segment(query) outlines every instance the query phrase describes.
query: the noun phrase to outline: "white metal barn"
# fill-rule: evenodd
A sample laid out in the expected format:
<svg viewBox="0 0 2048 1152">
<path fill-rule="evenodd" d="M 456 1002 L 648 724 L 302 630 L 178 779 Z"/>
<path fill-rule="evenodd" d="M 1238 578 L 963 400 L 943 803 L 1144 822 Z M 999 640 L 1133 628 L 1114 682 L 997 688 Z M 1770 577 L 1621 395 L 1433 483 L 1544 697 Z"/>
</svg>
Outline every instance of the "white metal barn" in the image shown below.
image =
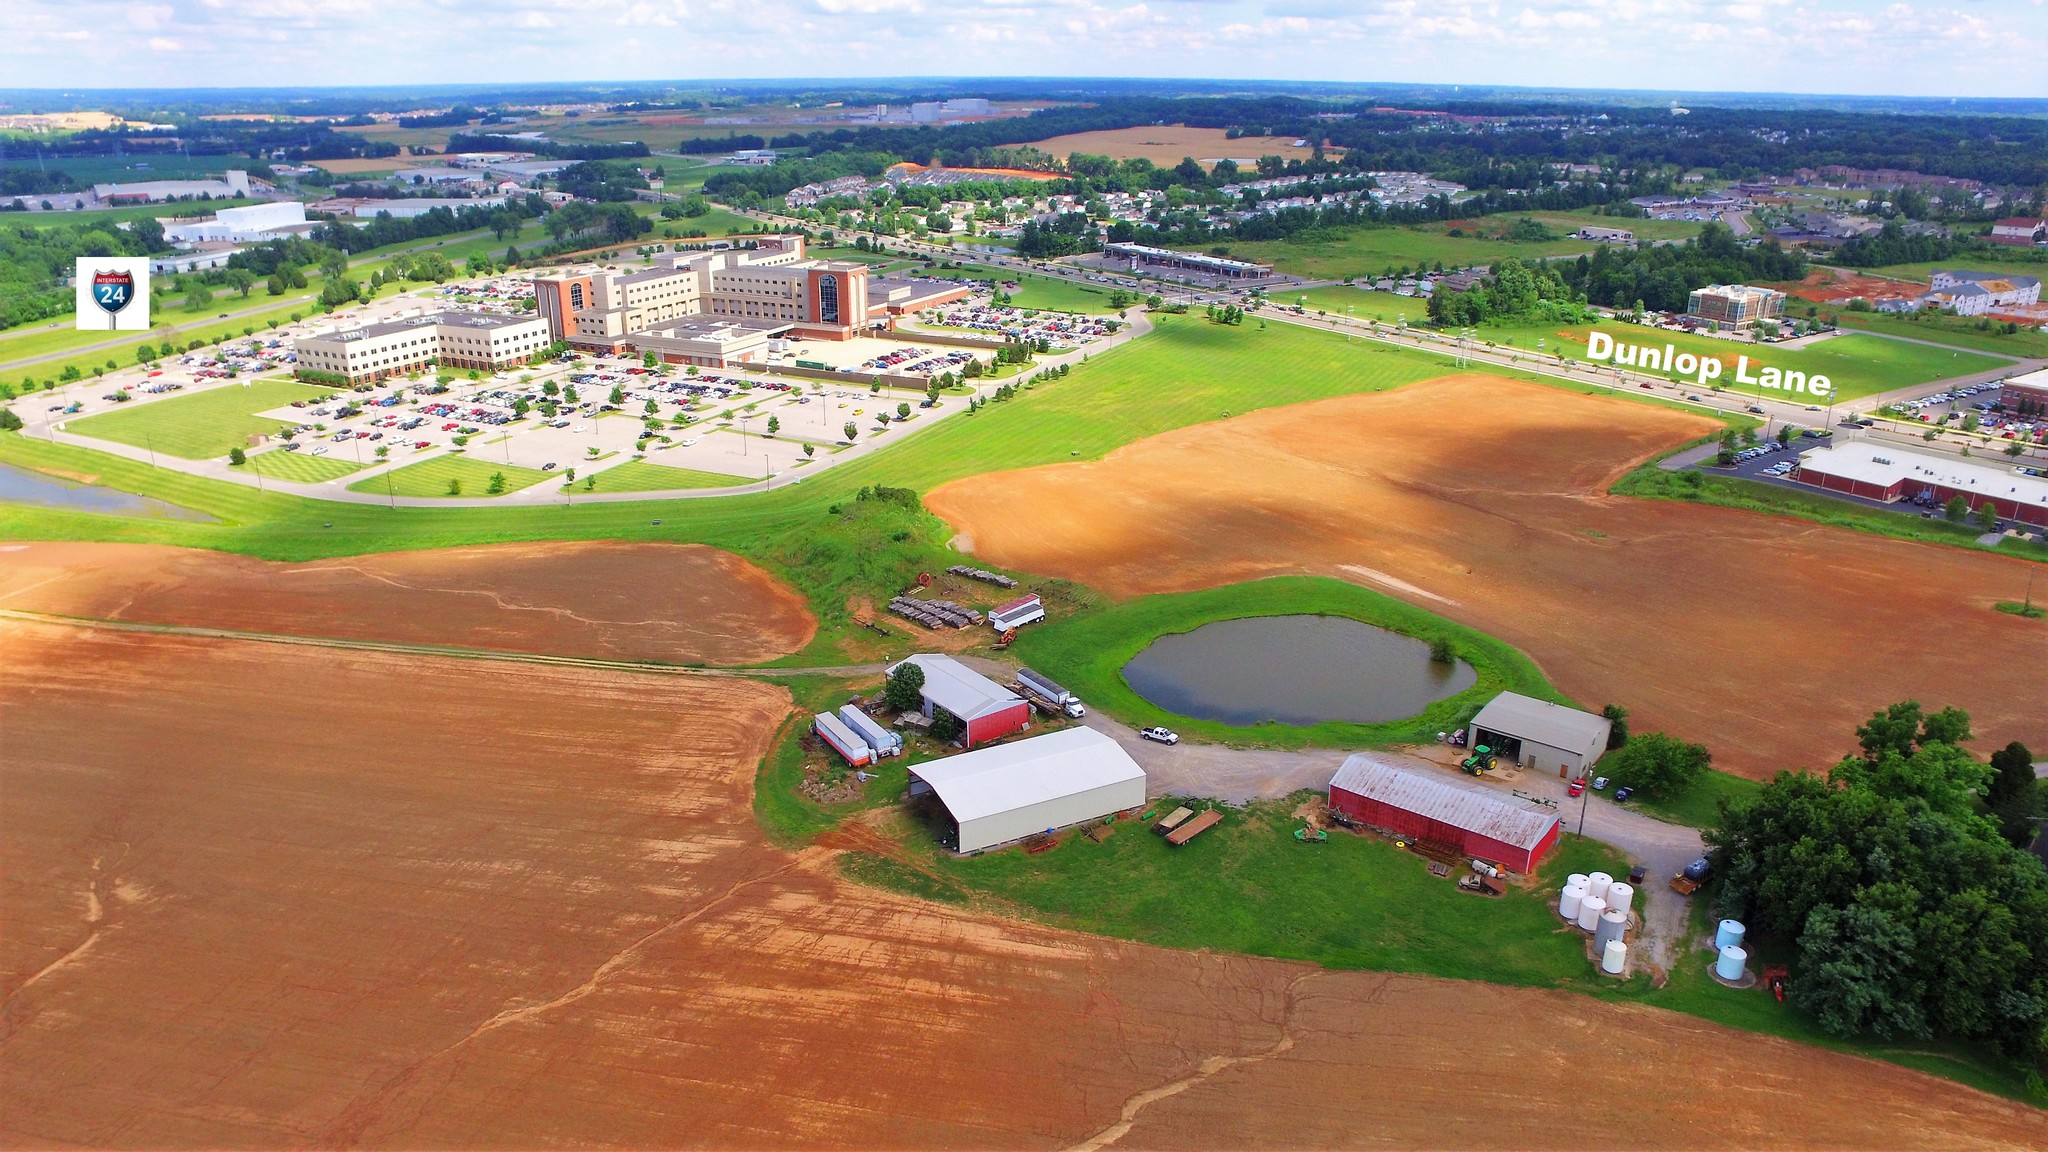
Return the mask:
<svg viewBox="0 0 2048 1152">
<path fill-rule="evenodd" d="M 1082 726 L 912 766 L 911 796 L 934 793 L 950 819 L 952 835 L 948 847 L 964 854 L 1144 805 L 1146 798 L 1146 774 L 1111 737 Z"/>
<path fill-rule="evenodd" d="M 1488 745 L 1500 759 L 1532 770 L 1557 772 L 1560 777 L 1582 777 L 1604 753 L 1612 724 L 1606 717 L 1510 692 L 1502 692 L 1484 707 L 1469 725 L 1471 746 Z"/>
</svg>

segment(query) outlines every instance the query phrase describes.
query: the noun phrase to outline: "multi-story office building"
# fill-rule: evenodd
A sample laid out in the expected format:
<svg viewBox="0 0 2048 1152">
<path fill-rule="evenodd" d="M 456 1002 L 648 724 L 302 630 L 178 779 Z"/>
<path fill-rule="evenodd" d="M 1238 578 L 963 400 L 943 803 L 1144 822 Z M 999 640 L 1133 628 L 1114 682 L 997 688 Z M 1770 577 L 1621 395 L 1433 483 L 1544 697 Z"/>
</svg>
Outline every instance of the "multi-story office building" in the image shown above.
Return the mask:
<svg viewBox="0 0 2048 1152">
<path fill-rule="evenodd" d="M 1770 289 L 1741 285 L 1713 285 L 1691 291 L 1688 300 L 1688 313 L 1722 327 L 1736 328 L 1761 320 L 1771 320 L 1782 316 L 1786 294 Z"/>
<path fill-rule="evenodd" d="M 345 378 L 350 384 L 365 383 L 429 366 L 496 371 L 522 364 L 545 352 L 552 342 L 546 321 L 534 317 L 451 311 L 308 336 L 295 342 L 298 369 Z"/>
</svg>

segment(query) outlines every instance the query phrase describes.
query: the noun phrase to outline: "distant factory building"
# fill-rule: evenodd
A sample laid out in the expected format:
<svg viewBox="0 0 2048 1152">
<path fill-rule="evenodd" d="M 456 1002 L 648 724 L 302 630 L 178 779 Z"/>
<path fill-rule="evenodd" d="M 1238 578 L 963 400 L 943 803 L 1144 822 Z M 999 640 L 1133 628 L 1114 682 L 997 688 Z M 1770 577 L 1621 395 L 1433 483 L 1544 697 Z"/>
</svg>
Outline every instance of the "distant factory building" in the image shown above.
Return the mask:
<svg viewBox="0 0 2048 1152">
<path fill-rule="evenodd" d="M 317 226 L 307 220 L 304 204 L 296 201 L 273 202 L 221 209 L 211 219 L 166 221 L 163 225 L 166 241 L 182 247 L 189 247 L 204 243 L 236 243 L 259 242 L 305 234 Z"/>
<path fill-rule="evenodd" d="M 1399 768 L 1362 753 L 1349 756 L 1331 779 L 1328 794 L 1329 807 L 1347 821 L 1407 837 L 1458 855 L 1499 864 L 1514 872 L 1529 873 L 1556 845 L 1560 832 L 1560 819 L 1554 811 L 1538 811 L 1471 785 L 1423 772 Z"/>
<path fill-rule="evenodd" d="M 245 170 L 228 170 L 221 179 L 146 181 L 142 182 L 94 184 L 92 189 L 94 198 L 103 205 L 164 202 L 170 200 L 207 198 L 216 199 L 243 197 L 252 195 L 252 184 Z"/>
<path fill-rule="evenodd" d="M 910 798 L 933 797 L 944 812 L 943 844 L 952 851 L 969 854 L 1145 805 L 1147 780 L 1145 773 L 1115 740 L 1090 728 L 1078 727 L 914 765 L 910 769 Z"/>
</svg>

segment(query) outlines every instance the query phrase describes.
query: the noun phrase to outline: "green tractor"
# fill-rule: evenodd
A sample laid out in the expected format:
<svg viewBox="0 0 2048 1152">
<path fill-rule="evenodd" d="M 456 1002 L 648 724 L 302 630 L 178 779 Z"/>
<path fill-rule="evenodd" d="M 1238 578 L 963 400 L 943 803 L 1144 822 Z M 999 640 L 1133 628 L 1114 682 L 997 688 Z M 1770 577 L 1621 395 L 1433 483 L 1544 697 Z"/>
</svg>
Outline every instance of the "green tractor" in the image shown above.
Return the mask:
<svg viewBox="0 0 2048 1152">
<path fill-rule="evenodd" d="M 1472 754 L 1462 761 L 1460 766 L 1463 771 L 1474 775 L 1478 775 L 1496 766 L 1496 760 L 1492 749 L 1485 745 L 1478 745 L 1473 750 Z"/>
</svg>

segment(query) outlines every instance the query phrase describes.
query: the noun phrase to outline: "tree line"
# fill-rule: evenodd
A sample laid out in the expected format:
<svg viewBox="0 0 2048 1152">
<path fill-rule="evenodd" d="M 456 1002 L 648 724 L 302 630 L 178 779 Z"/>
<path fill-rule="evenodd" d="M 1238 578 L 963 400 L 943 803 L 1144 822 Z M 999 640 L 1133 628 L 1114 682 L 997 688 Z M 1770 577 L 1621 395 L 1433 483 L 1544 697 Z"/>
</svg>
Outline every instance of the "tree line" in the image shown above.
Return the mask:
<svg viewBox="0 0 2048 1152">
<path fill-rule="evenodd" d="M 1783 946 L 1792 952 L 1789 1000 L 1835 1035 L 1920 1040 L 1943 1038 L 1986 1043 L 2027 1070 L 2036 1092 L 2048 1067 L 2048 869 L 2023 848 L 2044 808 L 2043 785 L 2033 778 L 2032 752 L 2015 741 L 1981 762 L 1962 745 L 1973 738 L 1970 716 L 1952 707 L 1929 713 L 1909 700 L 1878 711 L 1856 731 L 1861 754 L 1845 758 L 1824 776 L 1782 772 L 1745 805 L 1727 806 L 1705 836 L 1716 884 L 1714 911 L 1742 921 L 1764 947 Z"/>
</svg>

